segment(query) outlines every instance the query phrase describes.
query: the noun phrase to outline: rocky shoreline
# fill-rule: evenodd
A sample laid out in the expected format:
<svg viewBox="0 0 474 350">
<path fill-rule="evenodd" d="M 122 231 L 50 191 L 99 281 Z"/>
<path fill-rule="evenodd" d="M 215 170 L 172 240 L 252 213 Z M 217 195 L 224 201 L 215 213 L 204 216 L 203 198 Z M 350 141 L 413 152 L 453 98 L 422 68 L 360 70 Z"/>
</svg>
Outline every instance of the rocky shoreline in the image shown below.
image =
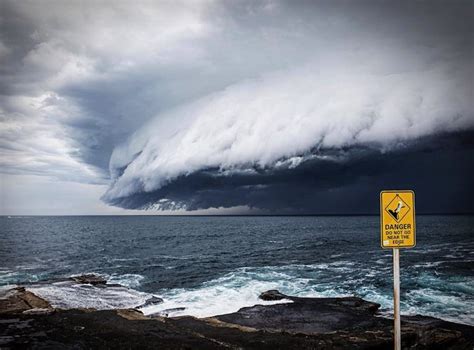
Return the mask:
<svg viewBox="0 0 474 350">
<path fill-rule="evenodd" d="M 22 287 L 7 290 L 0 298 L 0 349 L 157 349 L 364 349 L 392 349 L 392 321 L 377 314 L 380 305 L 356 297 L 334 298 L 301 298 L 284 295 L 275 290 L 265 292 L 260 295 L 261 300 L 275 300 L 288 299 L 288 303 L 269 305 L 258 305 L 243 308 L 236 312 L 207 318 L 184 317 L 164 317 L 163 313 L 146 316 L 137 309 L 96 310 L 92 309 L 55 309 L 50 303 Z M 474 327 L 422 316 L 402 317 L 402 345 L 404 349 L 474 349 Z M 97 276 L 86 275 L 72 278 L 77 283 L 86 283 L 98 288 L 107 288 L 106 281 Z M 156 297 L 148 303 L 161 303 L 161 299 Z"/>
</svg>

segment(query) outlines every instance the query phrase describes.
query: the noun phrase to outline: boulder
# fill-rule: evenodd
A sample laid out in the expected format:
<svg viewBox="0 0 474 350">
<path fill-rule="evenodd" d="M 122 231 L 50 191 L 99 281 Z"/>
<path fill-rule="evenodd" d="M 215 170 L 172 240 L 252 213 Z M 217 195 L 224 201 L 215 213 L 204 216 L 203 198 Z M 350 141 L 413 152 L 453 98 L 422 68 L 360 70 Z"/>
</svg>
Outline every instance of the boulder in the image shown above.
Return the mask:
<svg viewBox="0 0 474 350">
<path fill-rule="evenodd" d="M 156 305 L 162 303 L 163 303 L 163 299 L 159 297 L 153 296 L 152 297 L 146 300 L 145 303 L 142 304 L 135 308 L 142 308 L 147 306 Z"/>
<path fill-rule="evenodd" d="M 23 287 L 18 287 L 7 291 L 0 299 L 0 314 L 12 314 L 26 312 L 24 311 L 35 309 L 47 309 L 51 310 L 52 308 L 49 302 L 28 291 Z"/>
<path fill-rule="evenodd" d="M 220 321 L 248 327 L 276 332 L 284 332 L 314 334 L 347 330 L 354 327 L 375 328 L 379 326 L 382 319 L 373 315 L 379 304 L 369 302 L 357 297 L 325 298 L 305 298 L 286 296 L 276 291 L 270 291 L 263 293 L 267 297 L 279 299 L 265 299 L 269 300 L 280 300 L 285 297 L 293 302 L 270 305 L 258 305 L 243 308 L 236 312 L 230 314 L 215 316 Z"/>
<path fill-rule="evenodd" d="M 69 278 L 77 283 L 83 284 L 100 285 L 104 285 L 108 282 L 105 279 L 97 275 L 93 274 L 84 274 L 86 275 L 74 276 Z"/>
<path fill-rule="evenodd" d="M 264 292 L 259 295 L 259 299 L 266 301 L 272 301 L 284 299 L 286 299 L 290 298 L 277 290 L 269 290 Z"/>
</svg>

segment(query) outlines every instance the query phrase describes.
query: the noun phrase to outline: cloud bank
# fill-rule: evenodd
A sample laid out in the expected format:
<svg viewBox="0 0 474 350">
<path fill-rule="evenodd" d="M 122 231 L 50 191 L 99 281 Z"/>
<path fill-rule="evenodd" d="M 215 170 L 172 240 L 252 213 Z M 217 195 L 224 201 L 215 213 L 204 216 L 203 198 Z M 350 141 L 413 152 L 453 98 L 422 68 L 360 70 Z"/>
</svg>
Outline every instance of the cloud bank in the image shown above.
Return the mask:
<svg viewBox="0 0 474 350">
<path fill-rule="evenodd" d="M 194 209 L 211 207 L 224 203 L 228 206 L 244 204 L 273 209 L 283 202 L 274 198 L 276 193 L 285 201 L 291 196 L 282 189 L 292 182 L 291 177 L 302 181 L 297 172 L 310 168 L 315 177 L 310 182 L 323 182 L 326 176 L 340 177 L 329 169 L 356 167 L 362 148 L 364 157 L 376 158 L 416 146 L 419 139 L 435 141 L 434 135 L 470 130 L 474 125 L 472 94 L 472 79 L 473 65 L 470 57 L 457 50 L 449 51 L 452 41 L 433 47 L 426 44 L 414 45 L 407 36 L 384 44 L 384 35 L 372 35 L 369 42 L 359 41 L 355 47 L 346 37 L 335 35 L 332 42 L 319 47 L 308 46 L 305 58 L 288 68 L 280 69 L 238 82 L 189 104 L 161 113 L 131 136 L 128 141 L 114 150 L 109 164 L 113 183 L 103 198 L 110 203 L 127 207 L 179 208 Z M 315 33 L 312 29 L 300 32 L 300 40 L 310 43 Z M 265 177 L 279 178 L 282 173 L 285 181 L 266 181 Z M 268 199 L 260 202 L 251 194 L 258 193 Z M 305 208 L 306 203 L 298 203 L 295 208 Z M 208 181 L 212 186 L 196 185 Z M 287 192 L 294 191 L 293 185 L 288 187 Z M 216 183 L 226 184 L 221 190 Z M 354 168 L 353 178 L 359 176 Z"/>
</svg>

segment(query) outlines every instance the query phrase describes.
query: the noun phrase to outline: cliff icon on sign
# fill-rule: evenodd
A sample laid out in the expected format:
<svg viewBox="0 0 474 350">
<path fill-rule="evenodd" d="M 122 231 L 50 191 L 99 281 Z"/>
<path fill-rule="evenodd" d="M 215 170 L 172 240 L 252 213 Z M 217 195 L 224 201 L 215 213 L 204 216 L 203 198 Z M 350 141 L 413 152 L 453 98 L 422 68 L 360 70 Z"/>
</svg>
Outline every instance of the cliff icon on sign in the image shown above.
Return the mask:
<svg viewBox="0 0 474 350">
<path fill-rule="evenodd" d="M 410 208 L 397 193 L 392 200 L 390 202 L 385 209 L 396 222 L 400 222 L 410 210 Z"/>
<path fill-rule="evenodd" d="M 404 206 L 402 201 L 399 201 L 398 204 L 397 208 L 394 210 L 390 209 L 388 210 L 390 214 L 391 214 L 393 218 L 398 221 L 398 219 L 399 213 L 402 208 L 404 208 Z"/>
</svg>

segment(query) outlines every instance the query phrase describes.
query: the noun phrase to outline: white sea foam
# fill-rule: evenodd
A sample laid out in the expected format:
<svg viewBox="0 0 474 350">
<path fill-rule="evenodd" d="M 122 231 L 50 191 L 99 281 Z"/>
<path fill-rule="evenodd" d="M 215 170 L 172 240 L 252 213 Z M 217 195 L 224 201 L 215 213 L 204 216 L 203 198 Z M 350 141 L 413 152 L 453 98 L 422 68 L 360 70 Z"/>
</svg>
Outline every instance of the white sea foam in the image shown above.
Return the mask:
<svg viewBox="0 0 474 350">
<path fill-rule="evenodd" d="M 17 271 L 5 270 L 0 273 L 0 285 L 10 285 L 15 284 L 20 282 L 18 281 L 27 282 L 36 282 L 44 278 L 46 274 L 37 274 L 30 272 L 26 269 L 22 271 Z"/>
<path fill-rule="evenodd" d="M 144 307 L 140 310 L 147 315 L 162 312 L 167 309 L 182 308 L 186 309 L 169 312 L 169 316 L 191 315 L 197 317 L 206 317 L 234 312 L 243 307 L 253 306 L 257 304 L 266 305 L 292 302 L 286 299 L 275 301 L 263 301 L 257 297 L 264 291 L 276 288 L 287 295 L 316 297 L 343 296 L 330 288 L 320 292 L 310 286 L 311 278 L 297 277 L 292 271 L 297 273 L 297 269 L 327 269 L 329 264 L 319 264 L 317 265 L 297 265 L 277 267 L 247 268 L 240 268 L 219 278 L 206 282 L 197 288 L 189 289 L 174 289 L 164 290 L 158 293 L 165 301 L 161 304 Z"/>
<path fill-rule="evenodd" d="M 174 289 L 166 292 L 161 296 L 166 300 L 161 304 L 149 306 L 140 309 L 146 315 L 157 313 L 170 309 L 183 307 L 186 309 L 169 312 L 166 313 L 170 316 L 174 316 L 189 315 L 197 317 L 206 317 L 234 312 L 243 307 L 259 304 L 266 305 L 292 302 L 286 299 L 275 301 L 263 301 L 257 298 L 261 291 L 275 288 L 277 284 L 267 283 L 256 281 L 251 281 L 241 286 L 232 288 L 222 285 L 216 279 L 215 283 L 208 283 L 204 286 L 200 288 L 190 290 L 182 289 Z"/>
<path fill-rule="evenodd" d="M 56 307 L 68 308 L 87 307 L 103 309 L 138 307 L 153 295 L 163 298 L 165 302 L 155 305 L 146 306 L 140 309 L 144 314 L 165 313 L 169 316 L 188 315 L 198 317 L 205 317 L 234 312 L 241 308 L 261 304 L 265 305 L 292 302 L 288 300 L 267 302 L 259 299 L 259 294 L 270 289 L 277 289 L 288 295 L 304 297 L 337 297 L 354 295 L 381 304 L 381 313 L 386 316 L 391 314 L 393 302 L 390 288 L 382 287 L 375 282 L 386 279 L 389 284 L 392 278 L 378 267 L 369 268 L 350 261 L 339 261 L 331 263 L 309 264 L 298 264 L 282 266 L 250 267 L 239 268 L 222 276 L 192 288 L 181 288 L 156 290 L 151 294 L 137 291 L 144 277 L 136 274 L 123 274 L 102 275 L 108 282 L 121 284 L 123 287 L 109 287 L 105 288 L 76 284 L 70 281 L 31 285 L 28 289 L 51 302 Z M 446 279 L 426 271 L 416 276 L 416 287 L 403 293 L 401 303 L 402 314 L 421 314 L 473 325 L 474 321 L 471 310 L 474 310 L 474 301 L 470 297 L 474 291 L 474 282 L 461 277 Z M 353 273 L 347 274 L 348 269 L 353 269 Z"/>
<path fill-rule="evenodd" d="M 169 312 L 169 316 L 189 315 L 199 317 L 204 317 L 233 312 L 241 308 L 258 304 L 270 304 L 276 302 L 265 302 L 257 298 L 264 290 L 277 289 L 288 295 L 304 297 L 326 297 L 357 296 L 381 304 L 381 314 L 390 315 L 392 311 L 393 301 L 391 291 L 384 290 L 369 282 L 377 274 L 377 270 L 360 268 L 358 276 L 354 273 L 354 278 L 350 279 L 337 275 L 341 267 L 350 267 L 353 262 L 339 262 L 335 264 L 294 265 L 284 266 L 270 266 L 258 268 L 240 268 L 219 278 L 207 282 L 198 287 L 190 289 L 175 289 L 163 290 L 158 293 L 166 301 L 161 304 L 146 307 L 141 310 L 146 314 L 151 314 L 161 312 L 167 309 L 180 308 L 186 309 Z M 431 274 L 420 275 L 418 281 L 420 287 L 405 293 L 402 302 L 402 314 L 408 315 L 417 314 L 437 317 L 447 320 L 474 325 L 474 318 L 469 311 L 474 309 L 474 302 L 466 297 L 472 293 L 474 287 L 471 282 L 442 280 Z M 336 280 L 328 281 L 320 275 L 329 273 L 336 276 Z M 277 302 L 288 302 L 286 299 Z M 425 287 L 432 285 L 433 289 Z"/>
<path fill-rule="evenodd" d="M 141 282 L 144 278 L 144 276 L 137 274 L 123 274 L 121 275 L 117 274 L 114 274 L 110 275 L 106 275 L 105 277 L 109 284 L 119 284 L 126 287 L 132 288 L 136 288 L 140 286 Z"/>
<path fill-rule="evenodd" d="M 144 303 L 153 295 L 132 289 L 139 286 L 144 277 L 136 274 L 127 274 L 121 275 L 117 274 L 107 275 L 95 273 L 107 280 L 109 284 L 119 284 L 122 286 L 94 286 L 87 284 L 78 284 L 69 280 L 47 284 L 43 283 L 29 285 L 27 289 L 50 302 L 54 307 L 63 308 L 86 308 L 105 309 L 128 308 L 136 307 Z"/>
<path fill-rule="evenodd" d="M 451 294 L 450 295 L 442 291 L 430 288 L 423 288 L 414 290 L 407 293 L 408 302 L 403 304 L 406 314 L 421 314 L 441 318 L 449 321 L 474 325 L 474 315 L 471 310 L 474 310 L 474 300 L 471 298 L 466 298 L 462 296 Z"/>
<path fill-rule="evenodd" d="M 0 285 L 0 299 L 3 299 L 8 296 L 10 290 L 13 288 L 17 287 L 17 285 L 16 285 L 12 284 L 14 285 Z"/>
<path fill-rule="evenodd" d="M 433 262 L 427 262 L 416 264 L 410 266 L 411 269 L 426 268 L 430 268 L 439 266 L 447 262 L 445 261 L 435 261 Z"/>
</svg>

